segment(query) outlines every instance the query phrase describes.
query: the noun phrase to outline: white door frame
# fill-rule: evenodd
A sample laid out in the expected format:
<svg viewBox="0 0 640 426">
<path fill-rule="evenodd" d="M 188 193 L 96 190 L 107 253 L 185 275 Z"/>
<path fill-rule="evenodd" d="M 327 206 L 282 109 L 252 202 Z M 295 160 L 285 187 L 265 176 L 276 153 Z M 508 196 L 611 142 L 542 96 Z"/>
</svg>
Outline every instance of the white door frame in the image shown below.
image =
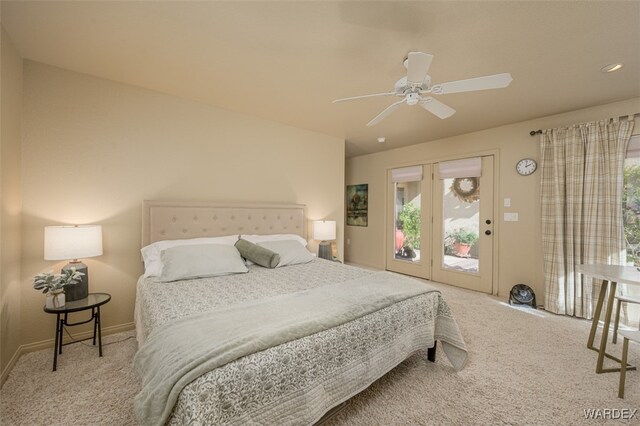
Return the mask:
<svg viewBox="0 0 640 426">
<path fill-rule="evenodd" d="M 389 218 L 389 214 L 394 215 L 387 208 L 389 193 L 388 175 L 391 169 L 411 166 L 421 164 L 423 165 L 436 163 L 464 158 L 490 155 L 494 155 L 494 216 L 493 233 L 494 237 L 493 246 L 493 270 L 492 289 L 491 294 L 497 296 L 499 287 L 499 252 L 501 231 L 500 231 L 503 213 L 499 183 L 500 181 L 500 154 L 498 149 L 492 150 L 485 150 L 440 157 L 417 159 L 413 161 L 400 163 L 385 167 L 384 171 L 385 193 L 384 223 L 383 227 L 384 237 L 384 249 L 385 269 L 387 269 L 388 263 L 388 251 L 394 243 L 388 228 Z"/>
</svg>

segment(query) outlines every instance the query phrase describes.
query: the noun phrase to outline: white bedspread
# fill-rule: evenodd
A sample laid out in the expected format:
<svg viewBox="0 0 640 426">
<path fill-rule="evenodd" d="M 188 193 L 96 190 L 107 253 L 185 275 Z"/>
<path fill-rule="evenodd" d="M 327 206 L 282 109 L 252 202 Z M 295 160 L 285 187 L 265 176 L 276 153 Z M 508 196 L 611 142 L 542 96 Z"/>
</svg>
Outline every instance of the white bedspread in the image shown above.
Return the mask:
<svg viewBox="0 0 640 426">
<path fill-rule="evenodd" d="M 444 340 L 458 352 L 454 356 L 456 367 L 461 367 L 466 356 L 464 343 L 447 306 L 437 291 L 413 297 L 339 326 L 276 346 L 238 359 L 201 376 L 183 389 L 169 422 L 173 424 L 312 424 L 333 406 L 359 392 L 415 351 L 433 346 L 434 339 Z M 240 303 L 370 276 L 372 272 L 316 259 L 313 263 L 270 270 L 253 265 L 249 274 L 159 284 L 153 279 L 141 279 L 138 286 L 137 317 L 139 335 L 144 338 L 174 320 Z"/>
</svg>

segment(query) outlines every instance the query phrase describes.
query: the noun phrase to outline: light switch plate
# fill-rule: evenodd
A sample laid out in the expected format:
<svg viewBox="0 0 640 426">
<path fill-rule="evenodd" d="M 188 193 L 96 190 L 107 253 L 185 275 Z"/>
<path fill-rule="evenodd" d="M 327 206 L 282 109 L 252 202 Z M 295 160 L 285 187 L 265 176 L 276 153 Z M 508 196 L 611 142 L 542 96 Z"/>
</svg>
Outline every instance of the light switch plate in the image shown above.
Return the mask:
<svg viewBox="0 0 640 426">
<path fill-rule="evenodd" d="M 511 221 L 513 222 L 518 221 L 518 213 L 504 213 L 504 221 Z"/>
<path fill-rule="evenodd" d="M 511 199 L 509 198 L 504 198 L 504 207 L 510 207 L 511 205 Z"/>
</svg>

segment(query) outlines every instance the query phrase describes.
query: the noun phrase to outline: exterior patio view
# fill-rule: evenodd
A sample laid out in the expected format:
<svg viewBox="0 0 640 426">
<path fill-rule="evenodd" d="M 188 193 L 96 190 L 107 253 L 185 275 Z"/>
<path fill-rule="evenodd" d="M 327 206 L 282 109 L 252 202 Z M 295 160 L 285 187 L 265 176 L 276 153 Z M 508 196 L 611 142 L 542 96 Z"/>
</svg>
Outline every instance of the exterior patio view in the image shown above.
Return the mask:
<svg viewBox="0 0 640 426">
<path fill-rule="evenodd" d="M 443 184 L 444 197 L 443 214 L 444 222 L 443 226 L 444 236 L 443 243 L 444 258 L 443 267 L 451 269 L 474 273 L 479 272 L 478 249 L 479 241 L 478 237 L 480 224 L 479 210 L 480 206 L 480 197 L 479 178 L 458 178 L 456 179 L 444 179 Z"/>
<path fill-rule="evenodd" d="M 479 180 L 475 178 L 443 179 L 444 200 L 443 209 L 444 222 L 442 227 L 443 231 L 443 267 L 448 269 L 471 273 L 479 273 L 478 246 L 480 193 L 479 188 Z M 420 262 L 421 189 L 419 180 L 412 182 L 396 182 L 395 190 L 395 259 L 413 262 Z"/>
</svg>

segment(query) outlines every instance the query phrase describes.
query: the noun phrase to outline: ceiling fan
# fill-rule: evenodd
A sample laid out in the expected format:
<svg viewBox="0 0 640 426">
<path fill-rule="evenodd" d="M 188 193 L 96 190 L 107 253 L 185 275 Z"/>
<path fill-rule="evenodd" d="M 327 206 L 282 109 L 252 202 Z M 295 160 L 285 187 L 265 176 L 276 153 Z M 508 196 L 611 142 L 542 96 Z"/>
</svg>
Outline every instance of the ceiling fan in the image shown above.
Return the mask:
<svg viewBox="0 0 640 426">
<path fill-rule="evenodd" d="M 339 99 L 332 101 L 335 103 L 373 97 L 386 96 L 394 96 L 403 98 L 389 106 L 369 122 L 366 126 L 372 126 L 377 124 L 405 103 L 411 106 L 418 104 L 423 108 L 442 119 L 446 119 L 455 113 L 454 109 L 432 97 L 422 95 L 438 95 L 492 89 L 506 88 L 512 80 L 510 73 L 504 73 L 431 85 L 431 79 L 428 72 L 433 56 L 422 52 L 410 52 L 404 61 L 404 65 L 407 69 L 407 75 L 398 80 L 394 86 L 394 91 Z"/>
</svg>

